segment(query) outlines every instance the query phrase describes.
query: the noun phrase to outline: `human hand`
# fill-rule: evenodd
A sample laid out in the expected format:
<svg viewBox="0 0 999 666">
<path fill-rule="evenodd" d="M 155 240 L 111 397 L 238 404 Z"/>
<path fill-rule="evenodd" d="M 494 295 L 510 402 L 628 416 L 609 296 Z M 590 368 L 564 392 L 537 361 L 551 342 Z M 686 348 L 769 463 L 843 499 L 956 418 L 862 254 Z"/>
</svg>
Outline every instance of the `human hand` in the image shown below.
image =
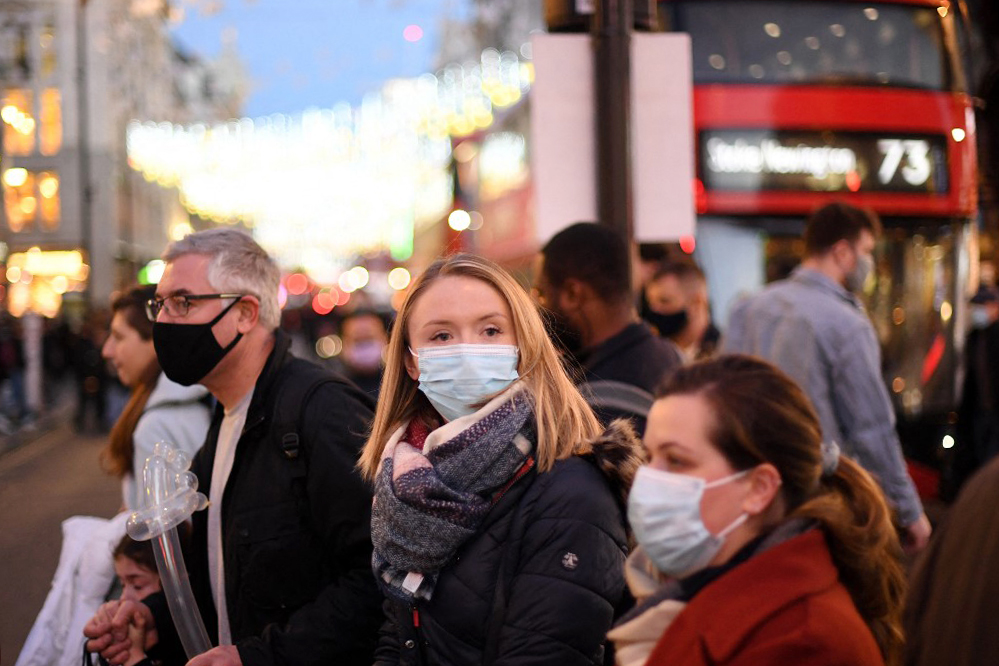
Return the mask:
<svg viewBox="0 0 999 666">
<path fill-rule="evenodd" d="M 147 645 L 155 642 L 155 638 L 150 642 L 150 634 L 155 635 L 155 623 L 150 609 L 140 602 L 126 600 L 118 600 L 104 603 L 84 627 L 84 635 L 89 639 L 86 644 L 87 652 L 97 652 L 113 666 L 120 666 L 128 660 L 132 644 L 130 637 L 130 627 L 140 624 L 137 618 L 141 618 L 141 624 L 145 638 L 137 647 L 143 650 Z"/>
<path fill-rule="evenodd" d="M 124 666 L 133 666 L 146 658 L 146 617 L 140 613 L 134 616 L 128 626 L 128 630 L 127 634 L 130 645 Z"/>
<path fill-rule="evenodd" d="M 928 543 L 932 531 L 932 527 L 927 516 L 923 512 L 917 521 L 905 527 L 904 531 L 903 546 L 906 553 L 910 555 L 914 555 L 924 549 Z"/>
<path fill-rule="evenodd" d="M 242 664 L 237 647 L 229 645 L 216 647 L 191 659 L 186 666 L 242 666 Z"/>
<path fill-rule="evenodd" d="M 100 653 L 105 659 L 114 663 L 121 663 L 121 657 L 127 654 L 129 646 L 127 635 L 115 632 L 112 625 L 114 617 L 122 603 L 119 599 L 105 603 L 100 606 L 94 616 L 86 623 L 83 632 L 88 639 L 85 645 L 86 650 L 91 653 Z"/>
</svg>

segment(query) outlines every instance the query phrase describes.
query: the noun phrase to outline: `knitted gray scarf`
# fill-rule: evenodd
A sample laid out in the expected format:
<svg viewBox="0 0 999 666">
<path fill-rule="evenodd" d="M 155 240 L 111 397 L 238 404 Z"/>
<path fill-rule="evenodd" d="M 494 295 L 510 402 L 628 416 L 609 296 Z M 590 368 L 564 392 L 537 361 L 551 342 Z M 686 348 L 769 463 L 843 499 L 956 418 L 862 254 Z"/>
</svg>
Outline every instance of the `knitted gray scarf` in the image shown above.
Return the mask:
<svg viewBox="0 0 999 666">
<path fill-rule="evenodd" d="M 485 414 L 451 439 L 424 454 L 404 441 L 387 444 L 375 482 L 375 497 L 372 511 L 373 571 L 386 595 L 408 603 L 417 598 L 430 599 L 440 570 L 449 563 L 459 547 L 475 533 L 493 503 L 493 494 L 504 486 L 523 465 L 534 443 L 532 409 L 526 393 L 519 390 L 494 410 Z"/>
</svg>

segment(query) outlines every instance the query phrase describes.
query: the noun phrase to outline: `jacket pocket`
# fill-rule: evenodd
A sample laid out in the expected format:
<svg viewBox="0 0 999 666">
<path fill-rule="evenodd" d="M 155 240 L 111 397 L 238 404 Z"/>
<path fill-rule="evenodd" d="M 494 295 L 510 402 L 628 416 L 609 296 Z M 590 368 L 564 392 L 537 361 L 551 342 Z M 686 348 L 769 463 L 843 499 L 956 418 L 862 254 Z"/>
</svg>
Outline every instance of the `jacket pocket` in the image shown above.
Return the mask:
<svg viewBox="0 0 999 666">
<path fill-rule="evenodd" d="M 317 541 L 300 514 L 299 506 L 294 502 L 285 502 L 277 505 L 245 511 L 235 516 L 235 556 L 239 570 L 238 593 L 241 603 L 265 611 L 267 622 L 282 621 L 297 608 L 311 601 L 317 596 L 323 579 L 321 550 Z"/>
</svg>

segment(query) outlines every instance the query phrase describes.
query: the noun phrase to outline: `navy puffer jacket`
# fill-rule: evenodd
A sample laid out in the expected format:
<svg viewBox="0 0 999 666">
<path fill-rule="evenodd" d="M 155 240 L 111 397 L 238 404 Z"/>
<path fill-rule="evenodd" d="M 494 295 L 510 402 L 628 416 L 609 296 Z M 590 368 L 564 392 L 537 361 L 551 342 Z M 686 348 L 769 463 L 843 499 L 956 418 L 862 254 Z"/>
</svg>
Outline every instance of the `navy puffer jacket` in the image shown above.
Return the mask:
<svg viewBox="0 0 999 666">
<path fill-rule="evenodd" d="M 375 665 L 467 666 L 487 663 L 486 651 L 494 655 L 491 665 L 597 665 L 605 663 L 605 634 L 630 603 L 622 571 L 628 548 L 624 502 L 634 473 L 640 463 L 640 444 L 628 423 L 615 421 L 594 445 L 594 453 L 558 461 L 550 472 L 538 474 L 532 471 L 516 481 L 491 510 L 478 534 L 458 549 L 454 561 L 441 572 L 431 600 L 412 607 L 390 599 L 384 603 L 387 619 L 383 625 Z"/>
</svg>

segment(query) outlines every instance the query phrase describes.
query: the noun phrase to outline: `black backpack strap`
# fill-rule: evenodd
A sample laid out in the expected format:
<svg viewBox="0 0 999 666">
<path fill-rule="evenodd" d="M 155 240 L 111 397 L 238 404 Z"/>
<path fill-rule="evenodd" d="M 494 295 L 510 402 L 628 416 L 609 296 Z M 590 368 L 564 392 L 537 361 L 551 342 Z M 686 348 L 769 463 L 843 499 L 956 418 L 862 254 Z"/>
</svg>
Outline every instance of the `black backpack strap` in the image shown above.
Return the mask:
<svg viewBox="0 0 999 666">
<path fill-rule="evenodd" d="M 295 467 L 294 477 L 305 476 L 307 472 L 306 456 L 304 452 L 304 444 L 300 432 L 307 404 L 312 395 L 323 385 L 337 381 L 336 377 L 315 366 L 315 371 L 293 361 L 283 368 L 280 384 L 273 405 L 271 430 L 272 436 L 281 450 L 282 456 Z"/>
<path fill-rule="evenodd" d="M 336 383 L 353 392 L 361 400 L 372 408 L 371 399 L 343 377 L 310 362 L 299 359 L 294 359 L 285 365 L 281 372 L 280 381 L 274 403 L 272 415 L 272 435 L 280 449 L 283 457 L 296 467 L 294 476 L 305 476 L 307 472 L 307 457 L 301 429 L 308 403 L 314 393 L 324 385 Z"/>
<path fill-rule="evenodd" d="M 607 409 L 639 416 L 645 420 L 654 401 L 654 397 L 650 392 L 630 384 L 613 380 L 594 380 L 579 385 L 579 390 L 590 406 L 598 410 Z"/>
</svg>

